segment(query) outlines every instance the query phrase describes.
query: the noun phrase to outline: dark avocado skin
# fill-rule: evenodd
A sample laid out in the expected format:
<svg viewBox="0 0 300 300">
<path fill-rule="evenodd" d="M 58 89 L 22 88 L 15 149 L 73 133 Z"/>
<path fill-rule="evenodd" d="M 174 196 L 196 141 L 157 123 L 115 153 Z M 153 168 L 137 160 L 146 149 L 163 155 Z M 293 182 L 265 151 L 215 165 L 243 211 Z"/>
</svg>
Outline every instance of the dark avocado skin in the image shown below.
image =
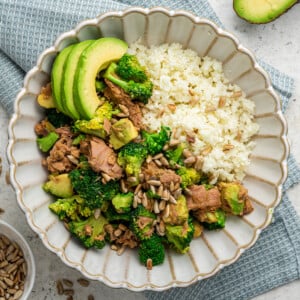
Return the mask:
<svg viewBox="0 0 300 300">
<path fill-rule="evenodd" d="M 251 0 L 233 0 L 233 7 L 236 14 L 241 18 L 250 23 L 257 24 L 265 24 L 273 21 L 278 18 L 285 13 L 290 9 L 296 4 L 299 3 L 299 0 L 295 0 L 293 1 L 289 0 L 285 1 L 283 7 L 280 7 L 276 10 L 272 9 L 272 6 L 269 4 L 273 2 L 272 0 L 267 1 L 265 0 L 261 0 L 261 5 L 268 5 L 269 7 L 270 8 L 266 8 L 266 12 L 264 16 L 259 16 L 259 17 L 252 13 L 252 14 L 247 11 L 246 7 L 251 5 L 251 2 L 253 6 L 253 1 Z"/>
</svg>

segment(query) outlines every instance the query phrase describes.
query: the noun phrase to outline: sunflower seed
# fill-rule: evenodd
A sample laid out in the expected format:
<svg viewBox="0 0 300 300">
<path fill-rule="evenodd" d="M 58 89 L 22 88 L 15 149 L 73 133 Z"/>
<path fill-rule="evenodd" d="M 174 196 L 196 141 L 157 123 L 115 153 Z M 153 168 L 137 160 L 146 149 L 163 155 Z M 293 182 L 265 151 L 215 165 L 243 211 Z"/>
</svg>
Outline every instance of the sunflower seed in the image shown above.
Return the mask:
<svg viewBox="0 0 300 300">
<path fill-rule="evenodd" d="M 170 213 L 170 209 L 169 204 L 167 204 L 164 211 L 164 218 L 168 218 Z"/>
<path fill-rule="evenodd" d="M 19 290 L 14 294 L 13 299 L 13 300 L 17 300 L 18 299 L 22 296 L 23 292 L 22 290 Z"/>
<path fill-rule="evenodd" d="M 146 264 L 148 270 L 152 270 L 152 259 L 150 258 L 148 258 Z"/>
<path fill-rule="evenodd" d="M 91 283 L 87 280 L 83 278 L 80 278 L 76 281 L 83 287 L 88 287 L 90 284 Z"/>
<path fill-rule="evenodd" d="M 148 205 L 148 199 L 146 193 L 143 193 L 142 204 L 146 209 Z"/>
<path fill-rule="evenodd" d="M 191 156 L 187 158 L 184 160 L 185 165 L 186 164 L 192 164 L 196 162 L 196 158 L 193 156 Z"/>
<path fill-rule="evenodd" d="M 161 200 L 159 204 L 159 210 L 162 211 L 164 210 L 166 205 L 166 201 L 162 200 Z"/>
<path fill-rule="evenodd" d="M 62 281 L 65 286 L 69 287 L 73 287 L 73 282 L 70 280 L 66 278 L 63 278 Z"/>
<path fill-rule="evenodd" d="M 183 152 L 183 156 L 186 158 L 190 157 L 191 155 L 192 157 L 192 153 L 187 149 L 184 149 Z"/>
<path fill-rule="evenodd" d="M 204 157 L 198 156 L 197 155 L 196 160 L 194 167 L 197 171 L 200 171 L 202 169 L 204 161 L 203 158 Z"/>
<path fill-rule="evenodd" d="M 102 173 L 102 175 L 106 182 L 108 182 L 112 179 L 108 174 L 104 173 Z"/>
<path fill-rule="evenodd" d="M 65 295 L 69 295 L 73 296 L 74 294 L 74 290 L 72 289 L 64 289 L 63 295 L 64 294 Z"/>
<path fill-rule="evenodd" d="M 127 187 L 126 186 L 125 182 L 122 178 L 121 181 L 121 190 L 123 193 L 127 193 L 128 191 Z"/>
<path fill-rule="evenodd" d="M 154 205 L 154 213 L 158 214 L 160 211 L 159 207 L 158 202 L 159 201 L 155 200 Z"/>
<path fill-rule="evenodd" d="M 135 183 L 137 180 L 137 178 L 133 176 L 130 177 L 129 178 L 128 176 L 127 181 L 131 183 Z"/>
<path fill-rule="evenodd" d="M 142 186 L 141 184 L 138 184 L 135 189 L 134 194 L 136 194 L 141 190 Z"/>
<path fill-rule="evenodd" d="M 176 146 L 181 143 L 180 142 L 180 141 L 176 139 L 172 139 L 169 143 L 169 146 L 172 147 Z"/>
<path fill-rule="evenodd" d="M 58 295 L 62 295 L 64 291 L 63 285 L 61 281 L 59 279 L 56 283 L 56 287 Z"/>
<path fill-rule="evenodd" d="M 152 156 L 150 155 L 148 155 L 146 159 L 146 163 L 149 164 L 152 160 Z"/>
<path fill-rule="evenodd" d="M 155 164 L 159 167 L 163 166 L 162 165 L 161 161 L 157 159 L 153 161 L 155 162 Z"/>
<path fill-rule="evenodd" d="M 171 195 L 169 197 L 169 202 L 173 204 L 177 204 L 177 202 L 175 198 Z"/>
<path fill-rule="evenodd" d="M 125 105 L 119 104 L 119 106 L 123 113 L 124 113 L 128 115 L 129 114 L 129 110 L 128 109 Z"/>
<path fill-rule="evenodd" d="M 174 191 L 175 185 L 173 181 L 171 181 L 170 184 L 170 191 L 173 192 Z"/>
<path fill-rule="evenodd" d="M 182 192 L 182 190 L 183 189 L 179 188 L 178 189 L 174 191 L 173 195 L 175 199 L 177 199 L 181 196 Z"/>
<path fill-rule="evenodd" d="M 161 182 L 158 180 L 149 180 L 146 182 L 150 185 L 157 186 L 161 186 Z"/>
<path fill-rule="evenodd" d="M 153 158 L 154 160 L 161 159 L 159 158 L 163 157 L 163 153 L 160 153 L 156 154 Z"/>
<path fill-rule="evenodd" d="M 170 193 L 166 188 L 162 193 L 162 194 L 161 198 L 164 200 L 168 201 L 169 199 Z"/>
<path fill-rule="evenodd" d="M 163 157 L 160 158 L 160 162 L 161 162 L 163 166 L 168 167 L 169 165 L 169 163 L 167 159 L 163 156 Z"/>
<path fill-rule="evenodd" d="M 98 207 L 96 210 L 95 208 L 94 214 L 94 218 L 97 219 L 99 218 L 101 214 L 101 211 Z"/>
</svg>

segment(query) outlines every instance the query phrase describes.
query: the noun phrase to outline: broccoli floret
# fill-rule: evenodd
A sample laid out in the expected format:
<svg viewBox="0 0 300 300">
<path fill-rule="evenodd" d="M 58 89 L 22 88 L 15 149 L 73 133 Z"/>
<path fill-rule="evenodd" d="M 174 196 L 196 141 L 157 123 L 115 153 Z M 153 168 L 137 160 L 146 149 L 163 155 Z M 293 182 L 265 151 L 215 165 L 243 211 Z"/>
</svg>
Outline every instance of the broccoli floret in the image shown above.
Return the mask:
<svg viewBox="0 0 300 300">
<path fill-rule="evenodd" d="M 75 146 L 80 144 L 80 142 L 86 139 L 86 135 L 84 134 L 80 134 L 74 138 L 72 142 L 72 146 L 73 145 Z"/>
<path fill-rule="evenodd" d="M 136 178 L 136 182 L 131 183 L 133 186 L 138 184 L 139 182 L 139 174 L 141 170 L 141 167 L 143 163 L 147 156 L 147 149 L 145 145 L 138 143 L 130 142 L 121 148 L 120 152 L 118 153 L 118 157 L 117 161 L 120 166 L 124 169 L 127 176 L 130 177 L 134 177 Z"/>
<path fill-rule="evenodd" d="M 148 239 L 144 240 L 140 243 L 140 244 L 138 252 L 140 261 L 142 264 L 147 265 L 148 258 L 152 260 L 152 266 L 158 265 L 163 263 L 164 262 L 165 254 L 165 249 L 161 239 L 158 235 L 154 234 Z"/>
<path fill-rule="evenodd" d="M 181 168 L 177 170 L 177 174 L 181 177 L 181 187 L 185 189 L 186 188 L 191 185 L 199 183 L 200 179 L 201 179 L 201 175 L 198 171 L 193 168 L 181 167 Z"/>
<path fill-rule="evenodd" d="M 168 244 L 178 252 L 181 253 L 186 253 L 189 249 L 190 244 L 193 238 L 194 232 L 194 228 L 191 217 L 182 225 L 176 225 L 166 224 L 166 238 L 168 242 Z"/>
<path fill-rule="evenodd" d="M 149 211 L 142 205 L 138 205 L 137 208 L 132 211 L 132 216 L 131 221 L 130 228 L 137 238 L 142 241 L 142 240 L 149 239 L 152 235 L 154 231 L 154 222 L 156 219 L 156 215 L 153 213 Z"/>
<path fill-rule="evenodd" d="M 204 218 L 204 222 L 202 223 L 204 227 L 210 230 L 218 229 L 223 228 L 225 227 L 226 215 L 224 211 L 220 209 L 217 209 L 219 210 L 206 212 Z"/>
<path fill-rule="evenodd" d="M 74 125 L 75 128 L 82 132 L 87 134 L 91 134 L 97 136 L 101 138 L 105 138 L 107 135 L 107 133 L 104 128 L 104 121 L 105 119 L 110 120 L 112 117 L 112 115 L 119 112 L 118 110 L 114 110 L 112 106 L 109 102 L 105 101 L 96 111 L 92 119 L 88 120 L 77 120 Z"/>
<path fill-rule="evenodd" d="M 222 181 L 219 185 L 221 196 L 222 208 L 226 211 L 233 214 L 234 215 L 242 215 L 243 213 L 245 202 L 242 196 L 245 195 L 244 191 L 246 191 L 245 189 L 240 183 L 236 182 L 227 183 Z"/>
<path fill-rule="evenodd" d="M 129 193 L 120 193 L 113 197 L 112 200 L 112 204 L 114 207 L 117 213 L 125 213 L 130 211 L 132 207 L 132 205 L 134 194 L 131 192 L 127 192 Z"/>
<path fill-rule="evenodd" d="M 183 165 L 183 161 L 182 157 L 183 151 L 186 147 L 187 146 L 183 143 L 180 143 L 176 148 L 165 151 L 165 155 L 167 158 L 171 166 L 177 165 Z"/>
<path fill-rule="evenodd" d="M 104 226 L 109 222 L 102 216 L 100 216 L 96 219 L 92 214 L 88 219 L 81 221 L 72 221 L 68 223 L 69 231 L 87 248 L 94 247 L 98 249 L 102 249 L 105 245 L 105 233 Z"/>
<path fill-rule="evenodd" d="M 161 196 L 156 193 L 155 193 L 150 189 L 146 191 L 147 197 L 151 199 L 155 199 L 160 200 L 161 198 Z"/>
<path fill-rule="evenodd" d="M 102 93 L 106 87 L 106 83 L 105 85 L 104 81 L 100 80 L 96 80 L 95 83 L 96 92 L 98 93 Z"/>
<path fill-rule="evenodd" d="M 54 213 L 62 220 L 69 219 L 75 221 L 82 219 L 82 217 L 88 217 L 92 215 L 93 211 L 89 208 L 85 206 L 85 201 L 80 196 L 76 195 L 73 196 L 68 198 L 58 199 L 54 202 L 49 205 L 50 210 Z"/>
<path fill-rule="evenodd" d="M 119 185 L 117 181 L 112 180 L 104 184 L 98 179 L 101 179 L 97 173 L 90 169 L 73 169 L 69 174 L 73 188 L 81 197 L 85 199 L 87 206 L 91 209 L 100 208 L 104 205 L 106 201 L 111 200 L 119 191 Z"/>
<path fill-rule="evenodd" d="M 131 220 L 132 219 L 131 212 L 122 213 L 118 213 L 113 206 L 114 205 L 109 205 L 106 211 L 104 212 L 103 213 L 106 219 L 110 222 L 118 222 L 123 221 L 127 223 L 129 223 Z"/>
<path fill-rule="evenodd" d="M 64 114 L 60 112 L 59 112 L 55 109 L 47 109 L 45 113 L 48 120 L 53 126 L 57 128 L 62 127 L 66 125 L 70 125 L 72 123 L 72 119 Z"/>
<path fill-rule="evenodd" d="M 55 196 L 61 198 L 68 198 L 72 196 L 73 194 L 73 189 L 70 178 L 69 179 L 68 173 L 65 173 L 56 175 L 50 174 L 48 177 L 48 181 L 44 183 L 42 187 L 45 192 L 50 193 Z"/>
<path fill-rule="evenodd" d="M 51 132 L 47 135 L 42 137 L 38 137 L 37 139 L 37 143 L 39 148 L 42 152 L 48 152 L 54 145 L 59 138 L 59 136 L 58 134 L 54 132 Z"/>
<path fill-rule="evenodd" d="M 136 82 L 145 82 L 148 78 L 144 67 L 141 66 L 136 56 L 135 55 L 131 55 L 126 53 L 120 59 L 117 64 L 116 72 L 118 76 L 125 80 L 132 80 Z"/>
<path fill-rule="evenodd" d="M 171 131 L 169 127 L 163 126 L 162 126 L 160 131 L 156 133 L 151 133 L 144 131 L 140 132 L 142 133 L 142 138 L 144 139 L 144 143 L 147 147 L 148 151 L 151 155 L 154 155 L 162 151 L 165 145 L 170 139 Z"/>
<path fill-rule="evenodd" d="M 146 104 L 148 100 L 152 95 L 153 86 L 152 82 L 148 79 L 141 81 L 136 81 L 132 79 L 127 79 L 118 75 L 117 71 L 118 72 L 123 74 L 127 73 L 130 74 L 124 77 L 133 77 L 131 78 L 137 77 L 139 78 L 136 72 L 140 72 L 138 70 L 131 68 L 130 64 L 124 64 L 121 69 L 116 62 L 112 62 L 106 70 L 103 77 L 107 79 L 124 90 L 124 92 L 128 94 L 133 100 L 137 100 L 142 102 Z M 124 66 L 127 65 L 128 69 Z"/>
</svg>

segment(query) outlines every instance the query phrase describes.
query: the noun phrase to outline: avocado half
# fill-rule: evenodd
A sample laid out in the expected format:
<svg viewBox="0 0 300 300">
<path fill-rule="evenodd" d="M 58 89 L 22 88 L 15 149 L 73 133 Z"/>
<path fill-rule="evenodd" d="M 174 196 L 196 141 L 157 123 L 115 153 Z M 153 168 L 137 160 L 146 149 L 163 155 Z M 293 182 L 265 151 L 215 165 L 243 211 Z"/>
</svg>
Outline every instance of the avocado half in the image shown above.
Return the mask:
<svg viewBox="0 0 300 300">
<path fill-rule="evenodd" d="M 113 61 L 117 61 L 126 53 L 128 46 L 125 42 L 117 38 L 111 37 L 104 37 L 96 40 L 82 52 L 79 58 L 74 78 L 73 87 L 73 91 L 74 103 L 77 111 L 80 115 L 81 119 L 91 119 L 99 105 L 100 101 L 97 95 L 95 85 L 95 81 L 98 73 L 109 65 Z"/>
<path fill-rule="evenodd" d="M 233 0 L 233 7 L 237 15 L 242 18 L 251 23 L 255 23 L 259 24 L 266 23 L 270 22 L 277 18 L 299 1 L 295 0 Z"/>
</svg>

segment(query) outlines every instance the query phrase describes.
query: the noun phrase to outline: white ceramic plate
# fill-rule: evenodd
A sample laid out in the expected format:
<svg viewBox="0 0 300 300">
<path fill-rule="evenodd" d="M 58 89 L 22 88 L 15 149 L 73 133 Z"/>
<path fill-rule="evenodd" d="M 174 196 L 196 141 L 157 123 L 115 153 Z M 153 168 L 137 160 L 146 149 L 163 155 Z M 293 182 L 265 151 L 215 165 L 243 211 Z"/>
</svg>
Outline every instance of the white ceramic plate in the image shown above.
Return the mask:
<svg viewBox="0 0 300 300">
<path fill-rule="evenodd" d="M 64 263 L 81 271 L 86 277 L 101 281 L 112 287 L 125 287 L 132 290 L 162 290 L 176 286 L 186 286 L 213 275 L 223 267 L 236 261 L 243 251 L 254 244 L 263 228 L 269 224 L 273 210 L 280 202 L 282 191 L 282 185 L 287 175 L 287 158 L 289 149 L 286 136 L 287 126 L 281 111 L 280 99 L 273 89 L 268 76 L 257 63 L 252 53 L 243 47 L 233 35 L 219 28 L 213 23 L 184 11 L 169 11 L 163 8 L 144 9 L 140 8 L 132 8 L 125 11 L 107 13 L 81 23 L 72 31 L 62 34 L 51 48 L 45 50 L 39 58 L 37 64 L 25 77 L 24 86 L 18 95 L 15 104 L 15 112 L 10 122 L 8 154 L 11 168 L 11 181 L 16 191 L 18 203 L 25 212 L 28 222 L 35 232 L 39 235 L 46 247 L 57 254 Z M 36 98 L 41 89 L 50 79 L 50 72 L 53 61 L 58 52 L 68 45 L 86 39 L 95 39 L 103 36 L 113 36 L 123 39 L 129 44 L 140 38 L 147 45 L 157 45 L 167 42 L 177 42 L 198 52 L 200 56 L 207 55 L 222 61 L 226 77 L 232 82 L 238 84 L 245 92 L 247 97 L 253 100 L 256 105 L 255 117 L 260 126 L 260 132 L 255 136 L 256 146 L 251 156 L 251 163 L 243 183 L 248 189 L 254 208 L 252 213 L 241 218 L 229 217 L 225 229 L 220 231 L 205 231 L 201 237 L 193 241 L 189 251 L 185 256 L 168 251 L 164 265 L 154 267 L 151 272 L 139 263 L 136 251 L 127 250 L 121 257 L 107 247 L 100 251 L 82 249 L 72 238 L 62 223 L 47 207 L 51 200 L 41 187 L 48 174 L 41 164 L 42 157 L 36 145 L 34 126 L 43 116 L 36 102 Z"/>
</svg>

